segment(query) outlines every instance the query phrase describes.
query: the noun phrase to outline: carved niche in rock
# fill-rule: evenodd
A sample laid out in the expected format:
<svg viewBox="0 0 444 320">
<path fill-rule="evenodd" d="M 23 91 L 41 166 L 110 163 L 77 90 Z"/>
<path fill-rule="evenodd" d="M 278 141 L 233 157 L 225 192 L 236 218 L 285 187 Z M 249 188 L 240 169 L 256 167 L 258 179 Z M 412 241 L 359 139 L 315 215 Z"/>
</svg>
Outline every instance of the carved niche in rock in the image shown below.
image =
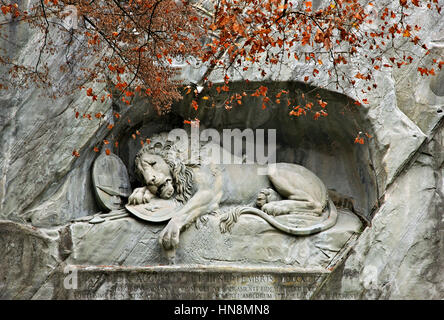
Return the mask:
<svg viewBox="0 0 444 320">
<path fill-rule="evenodd" d="M 223 153 L 228 152 L 218 145 L 210 142 L 201 147 L 198 164 L 192 164 L 187 161 L 189 152 L 184 152 L 177 143 L 167 140 L 164 135 L 159 135 L 157 143 L 155 138 L 151 139 L 152 143 L 143 147 L 136 156 L 135 161 L 136 173 L 144 186 L 136 188 L 129 197 L 129 203 L 125 206 L 130 212 L 147 221 L 159 222 L 170 220 L 160 235 L 160 242 L 165 250 L 173 250 L 179 245 L 179 234 L 205 214 L 217 214 L 220 218 L 220 231 L 228 232 L 241 214 L 251 214 L 259 216 L 280 231 L 293 235 L 308 235 L 320 232 L 335 225 L 337 218 L 336 208 L 329 198 L 325 185 L 314 173 L 299 165 L 288 163 L 281 163 L 264 165 L 254 164 L 222 164 L 212 161 L 210 156 L 216 152 Z M 257 174 L 261 169 L 264 174 Z"/>
</svg>

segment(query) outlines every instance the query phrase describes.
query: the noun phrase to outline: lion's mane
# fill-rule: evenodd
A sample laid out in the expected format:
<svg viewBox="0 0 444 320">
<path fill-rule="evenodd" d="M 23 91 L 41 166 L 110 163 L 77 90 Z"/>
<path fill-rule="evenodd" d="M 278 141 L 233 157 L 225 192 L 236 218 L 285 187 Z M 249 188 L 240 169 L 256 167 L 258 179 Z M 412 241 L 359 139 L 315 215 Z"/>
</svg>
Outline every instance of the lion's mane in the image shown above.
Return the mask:
<svg viewBox="0 0 444 320">
<path fill-rule="evenodd" d="M 136 175 L 141 182 L 145 184 L 141 170 L 141 159 L 143 155 L 147 153 L 161 156 L 169 166 L 172 175 L 174 188 L 175 188 L 175 199 L 183 204 L 187 202 L 193 194 L 193 172 L 177 155 L 177 151 L 174 146 L 166 145 L 157 149 L 150 144 L 143 146 L 136 155 L 135 160 L 135 171 Z"/>
</svg>

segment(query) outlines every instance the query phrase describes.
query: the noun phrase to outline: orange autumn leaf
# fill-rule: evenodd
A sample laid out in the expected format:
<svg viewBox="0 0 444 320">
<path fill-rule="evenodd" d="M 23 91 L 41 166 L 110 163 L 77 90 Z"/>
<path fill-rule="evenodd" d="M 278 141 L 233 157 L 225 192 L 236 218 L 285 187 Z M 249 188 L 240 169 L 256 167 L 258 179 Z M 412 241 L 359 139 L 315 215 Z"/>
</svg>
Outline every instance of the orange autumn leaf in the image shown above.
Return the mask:
<svg viewBox="0 0 444 320">
<path fill-rule="evenodd" d="M 11 11 L 11 7 L 3 5 L 2 4 L 1 10 L 5 15 Z"/>
<path fill-rule="evenodd" d="M 318 100 L 319 105 L 323 108 L 325 108 L 326 107 L 328 103 L 322 100 Z"/>
<path fill-rule="evenodd" d="M 364 139 L 359 137 L 360 136 L 356 137 L 354 143 L 363 144 L 364 144 Z"/>
<path fill-rule="evenodd" d="M 317 120 L 320 116 L 321 115 L 320 112 L 316 112 L 314 116 L 314 120 Z"/>
</svg>

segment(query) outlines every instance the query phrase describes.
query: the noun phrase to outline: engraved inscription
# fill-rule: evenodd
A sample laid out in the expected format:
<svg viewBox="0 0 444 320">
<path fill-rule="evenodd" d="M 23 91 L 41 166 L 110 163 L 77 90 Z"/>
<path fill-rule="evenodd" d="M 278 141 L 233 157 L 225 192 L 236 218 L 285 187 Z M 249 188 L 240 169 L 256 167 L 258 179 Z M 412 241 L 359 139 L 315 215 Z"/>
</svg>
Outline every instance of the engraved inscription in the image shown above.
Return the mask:
<svg viewBox="0 0 444 320">
<path fill-rule="evenodd" d="M 78 290 L 71 290 L 68 294 L 76 299 L 94 299 L 99 296 L 109 299 L 203 299 L 308 299 L 322 280 L 325 273 L 309 273 L 295 272 L 283 273 L 262 271 L 258 272 L 232 271 L 198 271 L 194 270 L 180 271 L 157 271 L 145 270 L 141 271 L 125 270 L 118 270 L 106 271 L 105 270 L 79 270 Z"/>
</svg>

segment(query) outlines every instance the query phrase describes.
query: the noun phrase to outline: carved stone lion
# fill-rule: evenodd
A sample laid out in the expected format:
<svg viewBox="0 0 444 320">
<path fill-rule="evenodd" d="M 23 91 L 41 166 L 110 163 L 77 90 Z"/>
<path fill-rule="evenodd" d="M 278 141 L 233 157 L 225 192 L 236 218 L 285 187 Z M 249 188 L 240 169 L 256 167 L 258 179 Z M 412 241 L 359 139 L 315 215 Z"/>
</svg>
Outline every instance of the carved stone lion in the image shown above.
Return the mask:
<svg viewBox="0 0 444 320">
<path fill-rule="evenodd" d="M 258 215 L 278 230 L 294 235 L 308 235 L 328 229 L 336 223 L 337 215 L 335 206 L 328 198 L 327 189 L 319 178 L 309 170 L 299 165 L 287 163 L 280 163 L 268 165 L 248 164 L 223 164 L 213 163 L 209 160 L 208 151 L 218 150 L 222 153 L 228 152 L 221 147 L 208 143 L 200 149 L 200 165 L 190 165 L 183 159 L 187 157 L 174 145 L 166 145 L 156 148 L 151 144 L 144 147 L 137 154 L 135 160 L 135 171 L 145 186 L 136 188 L 129 198 L 129 205 L 138 205 L 150 202 L 152 198 L 174 199 L 182 204 L 163 230 L 160 235 L 159 241 L 165 250 L 173 250 L 179 245 L 179 235 L 202 215 L 220 211 L 221 208 L 232 208 L 221 214 L 220 227 L 222 232 L 229 231 L 240 215 L 245 213 Z M 295 215 L 312 222 L 309 226 L 293 225 L 280 221 L 278 216 Z M 258 175 L 259 168 L 265 169 L 266 175 Z"/>
</svg>

